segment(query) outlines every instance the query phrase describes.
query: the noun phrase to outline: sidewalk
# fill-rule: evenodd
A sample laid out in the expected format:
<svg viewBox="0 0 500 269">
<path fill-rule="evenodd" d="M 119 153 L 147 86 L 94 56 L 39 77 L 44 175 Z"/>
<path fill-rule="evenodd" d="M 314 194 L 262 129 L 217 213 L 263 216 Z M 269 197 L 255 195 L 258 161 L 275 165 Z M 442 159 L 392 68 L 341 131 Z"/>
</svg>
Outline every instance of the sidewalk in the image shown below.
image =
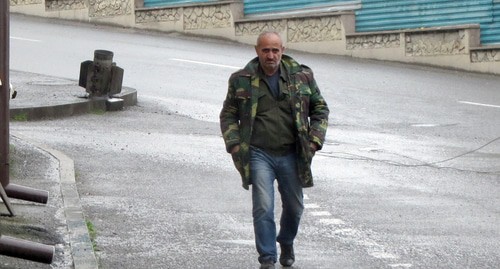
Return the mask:
<svg viewBox="0 0 500 269">
<path fill-rule="evenodd" d="M 11 119 L 18 120 L 37 120 L 45 118 L 55 118 L 87 113 L 98 110 L 106 110 L 106 103 L 104 98 L 98 98 L 91 100 L 86 97 L 86 90 L 78 85 L 78 81 L 23 72 L 11 71 L 10 76 L 10 82 L 18 93 L 16 98 L 11 100 L 10 105 L 10 113 Z M 137 94 L 135 89 L 124 87 L 121 93 L 116 96 L 122 98 L 125 106 L 135 105 L 137 102 Z"/>
<path fill-rule="evenodd" d="M 75 181 L 74 162 L 63 153 L 31 141 L 19 134 L 11 132 L 10 149 L 10 183 L 50 192 L 47 205 L 9 199 L 16 215 L 12 217 L 8 217 L 8 211 L 2 201 L 0 205 L 0 230 L 2 235 L 44 244 L 56 247 L 52 265 L 37 263 L 21 259 L 4 256 L 0 256 L 0 268 L 34 268 L 64 268 L 87 269 L 99 268 L 93 249 L 84 215 L 81 206 Z M 16 98 L 10 101 L 10 108 L 11 120 L 38 120 L 46 118 L 55 118 L 87 113 L 97 110 L 106 110 L 106 103 L 104 99 L 92 100 L 85 98 L 85 89 L 78 86 L 76 81 L 23 72 L 11 71 L 10 76 L 10 81 L 18 93 Z M 118 97 L 123 98 L 125 106 L 134 105 L 137 101 L 137 93 L 134 89 L 124 88 Z"/>
</svg>

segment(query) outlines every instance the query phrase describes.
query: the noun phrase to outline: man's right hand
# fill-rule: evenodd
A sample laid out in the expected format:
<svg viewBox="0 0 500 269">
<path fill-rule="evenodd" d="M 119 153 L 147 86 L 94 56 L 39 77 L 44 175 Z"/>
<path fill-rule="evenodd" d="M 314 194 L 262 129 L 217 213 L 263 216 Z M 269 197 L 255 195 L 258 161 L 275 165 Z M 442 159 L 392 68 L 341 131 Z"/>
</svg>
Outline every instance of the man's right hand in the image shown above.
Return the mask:
<svg viewBox="0 0 500 269">
<path fill-rule="evenodd" d="M 234 145 L 236 146 L 232 146 L 234 147 L 232 148 L 230 153 L 232 154 L 237 153 L 240 149 L 240 145 Z"/>
</svg>

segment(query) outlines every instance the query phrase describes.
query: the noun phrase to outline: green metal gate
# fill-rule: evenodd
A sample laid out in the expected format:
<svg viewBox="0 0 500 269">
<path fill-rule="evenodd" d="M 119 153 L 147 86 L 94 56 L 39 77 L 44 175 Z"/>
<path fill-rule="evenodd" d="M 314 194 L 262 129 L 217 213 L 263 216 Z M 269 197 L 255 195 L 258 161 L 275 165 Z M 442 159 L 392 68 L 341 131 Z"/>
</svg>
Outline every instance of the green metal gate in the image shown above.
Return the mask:
<svg viewBox="0 0 500 269">
<path fill-rule="evenodd" d="M 316 8 L 322 8 L 338 6 L 345 5 L 352 5 L 359 4 L 361 1 L 345 0 L 244 0 L 244 15 L 251 15 L 271 13 L 309 9 Z"/>
<path fill-rule="evenodd" d="M 395 0 L 391 1 L 381 0 L 363 0 L 361 9 L 356 11 L 356 31 L 361 32 L 410 29 L 425 27 L 447 26 L 469 24 L 481 24 L 481 43 L 485 44 L 500 43 L 500 0 Z"/>
</svg>

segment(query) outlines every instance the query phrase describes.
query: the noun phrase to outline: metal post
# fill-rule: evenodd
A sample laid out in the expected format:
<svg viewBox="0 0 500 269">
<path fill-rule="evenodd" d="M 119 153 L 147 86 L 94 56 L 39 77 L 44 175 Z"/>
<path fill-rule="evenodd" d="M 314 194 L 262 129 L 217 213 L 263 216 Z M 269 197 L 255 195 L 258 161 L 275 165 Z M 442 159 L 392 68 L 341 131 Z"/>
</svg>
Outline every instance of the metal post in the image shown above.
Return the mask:
<svg viewBox="0 0 500 269">
<path fill-rule="evenodd" d="M 2 184 L 0 184 L 0 197 L 4 203 L 11 216 L 14 216 L 15 214 L 14 210 L 10 203 L 10 201 L 8 197 L 3 188 Z"/>
<path fill-rule="evenodd" d="M 9 81 L 9 43 L 10 39 L 9 22 L 9 9 L 10 1 L 2 1 L 0 3 L 0 79 L 2 82 L 0 88 L 0 183 L 3 186 L 8 197 L 40 203 L 47 203 L 48 197 L 48 192 L 34 189 L 13 184 L 10 184 L 9 179 L 9 122 L 10 118 L 9 107 L 10 96 Z"/>
<path fill-rule="evenodd" d="M 4 187 L 9 184 L 9 98 L 9 31 L 9 1 L 0 1 L 0 79 L 2 82 L 0 88 L 0 181 Z"/>
<path fill-rule="evenodd" d="M 0 235 L 0 255 L 8 256 L 22 259 L 29 260 L 41 263 L 51 264 L 54 256 L 55 250 L 54 246 L 51 246 L 20 239 Z"/>
</svg>

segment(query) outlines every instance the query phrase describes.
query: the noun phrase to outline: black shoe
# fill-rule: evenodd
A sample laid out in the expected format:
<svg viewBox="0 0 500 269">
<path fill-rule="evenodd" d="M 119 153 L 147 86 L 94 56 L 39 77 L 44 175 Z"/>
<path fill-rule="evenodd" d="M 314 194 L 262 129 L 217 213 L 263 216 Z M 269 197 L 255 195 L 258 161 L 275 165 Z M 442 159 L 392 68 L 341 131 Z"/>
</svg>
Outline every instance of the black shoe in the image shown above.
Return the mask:
<svg viewBox="0 0 500 269">
<path fill-rule="evenodd" d="M 262 263 L 261 264 L 260 269 L 275 269 L 275 263 L 272 261 L 266 261 Z"/>
<path fill-rule="evenodd" d="M 280 264 L 284 266 L 285 267 L 291 267 L 295 260 L 293 245 L 281 245 L 280 243 L 281 249 L 281 254 L 279 260 Z"/>
</svg>

